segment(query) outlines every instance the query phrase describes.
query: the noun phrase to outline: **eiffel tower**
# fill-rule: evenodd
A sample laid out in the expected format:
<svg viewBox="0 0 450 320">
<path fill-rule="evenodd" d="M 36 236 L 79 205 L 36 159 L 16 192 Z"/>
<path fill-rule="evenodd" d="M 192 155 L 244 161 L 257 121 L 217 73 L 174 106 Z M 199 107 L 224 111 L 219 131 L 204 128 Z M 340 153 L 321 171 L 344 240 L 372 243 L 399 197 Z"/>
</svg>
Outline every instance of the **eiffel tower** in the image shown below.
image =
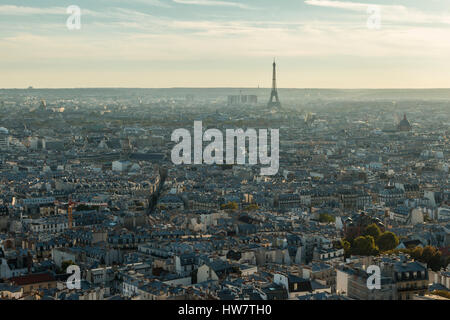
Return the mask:
<svg viewBox="0 0 450 320">
<path fill-rule="evenodd" d="M 281 104 L 279 100 L 277 89 L 276 80 L 276 65 L 275 60 L 274 58 L 273 67 L 273 75 L 272 86 L 271 95 L 268 103 L 268 107 L 274 107 L 281 108 Z"/>
</svg>

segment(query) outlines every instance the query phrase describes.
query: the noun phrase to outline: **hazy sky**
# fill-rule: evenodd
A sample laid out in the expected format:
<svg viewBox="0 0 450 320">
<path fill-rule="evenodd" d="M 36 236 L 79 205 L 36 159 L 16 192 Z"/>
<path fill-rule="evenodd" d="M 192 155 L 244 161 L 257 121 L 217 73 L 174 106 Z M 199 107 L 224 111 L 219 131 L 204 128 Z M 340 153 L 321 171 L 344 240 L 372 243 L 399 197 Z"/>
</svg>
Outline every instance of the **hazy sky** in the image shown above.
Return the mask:
<svg viewBox="0 0 450 320">
<path fill-rule="evenodd" d="M 450 88 L 450 0 L 361 0 L 357 1 L 305 0 L 25 0 L 0 0 L 0 88 L 16 88 L 32 86 L 39 88 L 78 87 L 258 87 L 269 87 L 271 83 L 271 63 L 274 56 L 278 62 L 278 86 L 296 88 Z M 81 30 L 68 30 L 65 23 L 69 16 L 65 10 L 71 5 L 77 5 L 82 9 Z M 367 22 L 371 14 L 367 11 L 370 5 L 378 5 L 381 10 L 381 29 L 368 29 Z"/>
</svg>

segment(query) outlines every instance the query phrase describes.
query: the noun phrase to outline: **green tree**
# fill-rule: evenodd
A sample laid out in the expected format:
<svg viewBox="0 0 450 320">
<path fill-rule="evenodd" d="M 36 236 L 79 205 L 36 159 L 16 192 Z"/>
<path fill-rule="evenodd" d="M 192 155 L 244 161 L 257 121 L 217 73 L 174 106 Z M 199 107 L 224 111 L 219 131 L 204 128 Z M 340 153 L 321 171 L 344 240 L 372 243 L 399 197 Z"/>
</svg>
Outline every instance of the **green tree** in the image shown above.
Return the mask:
<svg viewBox="0 0 450 320">
<path fill-rule="evenodd" d="M 62 272 L 64 272 L 65 273 L 67 269 L 70 265 L 75 265 L 75 263 L 71 260 L 66 260 L 61 263 L 61 268 Z"/>
<path fill-rule="evenodd" d="M 379 250 L 375 243 L 374 237 L 369 235 L 367 236 L 360 236 L 355 239 L 352 246 L 351 251 L 352 254 L 359 255 L 367 256 L 376 255 L 379 253 Z"/>
<path fill-rule="evenodd" d="M 399 240 L 397 236 L 393 233 L 388 231 L 380 235 L 377 241 L 376 242 L 378 246 L 381 251 L 386 251 L 395 249 L 399 244 Z"/>
<path fill-rule="evenodd" d="M 369 225 L 368 225 L 365 230 L 363 235 L 368 236 L 372 236 L 376 242 L 382 233 L 379 227 L 374 223 L 373 223 Z"/>
<path fill-rule="evenodd" d="M 409 251 L 411 257 L 423 263 L 426 263 L 428 268 L 432 269 L 434 271 L 439 271 L 442 267 L 446 267 L 448 264 L 442 258 L 442 253 L 436 248 L 432 246 L 427 246 L 423 248 L 417 247 Z"/>
<path fill-rule="evenodd" d="M 235 202 L 228 202 L 227 204 L 223 204 L 221 205 L 221 209 L 224 209 L 236 211 L 238 208 L 239 207 L 237 203 Z"/>
<path fill-rule="evenodd" d="M 331 223 L 335 222 L 335 217 L 327 213 L 321 213 L 319 216 L 319 221 L 322 223 Z"/>
<path fill-rule="evenodd" d="M 438 250 L 435 248 L 431 246 L 428 246 L 424 247 L 421 258 L 422 261 L 426 263 L 429 263 L 437 253 Z"/>
<path fill-rule="evenodd" d="M 432 294 L 440 296 L 445 298 L 450 299 L 450 292 L 442 290 L 435 290 L 431 292 Z"/>
<path fill-rule="evenodd" d="M 249 211 L 254 211 L 259 209 L 259 206 L 256 204 L 250 204 L 244 208 L 246 209 L 244 210 Z"/>
<path fill-rule="evenodd" d="M 426 246 L 423 250 L 422 256 L 420 257 L 419 261 L 426 263 L 428 267 L 434 271 L 438 271 L 443 265 L 442 261 L 441 260 L 441 253 L 437 248 L 430 246 Z"/>
<path fill-rule="evenodd" d="M 437 250 L 430 260 L 428 264 L 427 264 L 429 268 L 430 268 L 434 271 L 438 271 L 442 268 L 440 267 L 444 267 L 442 259 L 442 255 L 440 251 L 438 250 Z"/>
<path fill-rule="evenodd" d="M 341 239 L 336 246 L 337 249 L 339 249 L 343 248 L 344 250 L 344 257 L 346 258 L 350 257 L 351 251 L 351 246 L 350 242 L 344 239 Z"/>
<path fill-rule="evenodd" d="M 413 249 L 412 250 L 410 253 L 411 257 L 415 260 L 421 261 L 420 260 L 423 254 L 423 248 L 422 248 L 418 246 Z"/>
</svg>

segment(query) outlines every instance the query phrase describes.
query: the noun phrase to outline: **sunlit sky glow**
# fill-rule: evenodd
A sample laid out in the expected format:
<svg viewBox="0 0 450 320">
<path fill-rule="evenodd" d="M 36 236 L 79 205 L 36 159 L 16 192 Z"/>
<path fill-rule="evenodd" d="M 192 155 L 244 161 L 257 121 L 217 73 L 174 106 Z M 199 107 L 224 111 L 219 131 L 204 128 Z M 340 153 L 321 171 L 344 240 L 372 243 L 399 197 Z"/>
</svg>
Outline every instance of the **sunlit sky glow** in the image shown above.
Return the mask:
<svg viewBox="0 0 450 320">
<path fill-rule="evenodd" d="M 360 0 L 356 1 L 308 0 L 72 0 L 0 0 L 0 88 L 21 88 L 31 86 L 39 88 L 84 87 L 255 87 L 269 87 L 271 83 L 271 62 L 275 56 L 278 63 L 278 86 L 285 88 L 450 88 L 450 0 Z M 69 31 L 66 26 L 66 7 L 77 4 L 82 9 L 81 30 Z M 381 30 L 367 29 L 368 5 L 379 5 L 381 9 Z"/>
</svg>

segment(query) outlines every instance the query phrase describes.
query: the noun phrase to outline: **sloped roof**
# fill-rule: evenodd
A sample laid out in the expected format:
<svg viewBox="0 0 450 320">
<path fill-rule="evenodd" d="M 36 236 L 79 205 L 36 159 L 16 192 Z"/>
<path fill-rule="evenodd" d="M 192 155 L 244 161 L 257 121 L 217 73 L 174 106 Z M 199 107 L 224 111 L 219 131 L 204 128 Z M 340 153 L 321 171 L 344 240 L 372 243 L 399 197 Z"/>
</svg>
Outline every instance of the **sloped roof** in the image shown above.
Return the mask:
<svg viewBox="0 0 450 320">
<path fill-rule="evenodd" d="M 19 286 L 31 284 L 47 282 L 56 281 L 54 277 L 49 273 L 40 273 L 38 274 L 30 274 L 11 278 L 10 281 L 12 283 Z"/>
</svg>

